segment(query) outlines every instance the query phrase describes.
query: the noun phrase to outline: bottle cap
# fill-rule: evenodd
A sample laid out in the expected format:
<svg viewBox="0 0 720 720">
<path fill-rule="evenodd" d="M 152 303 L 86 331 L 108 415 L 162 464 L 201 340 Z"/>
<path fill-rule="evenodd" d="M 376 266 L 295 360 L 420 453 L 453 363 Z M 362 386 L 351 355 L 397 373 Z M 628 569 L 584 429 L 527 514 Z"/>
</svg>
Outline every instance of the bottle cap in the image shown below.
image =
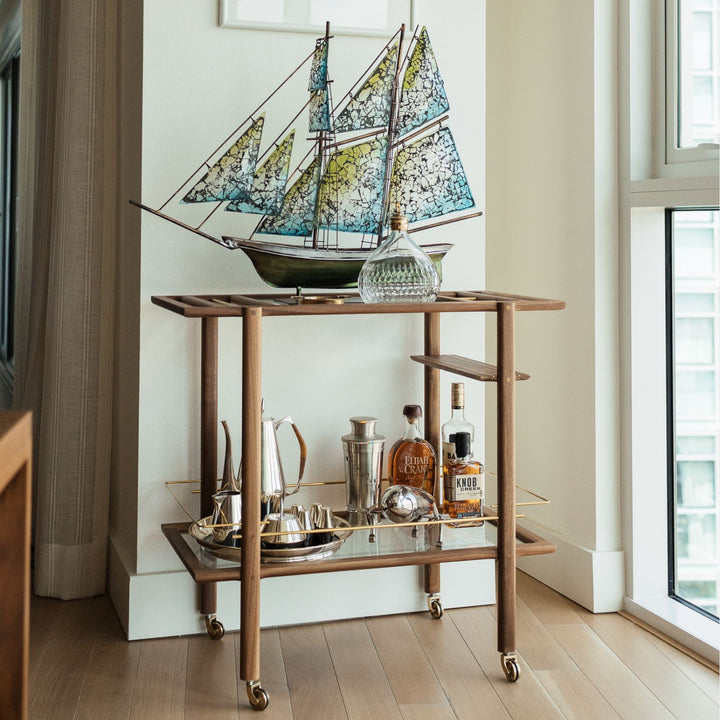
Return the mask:
<svg viewBox="0 0 720 720">
<path fill-rule="evenodd" d="M 395 210 L 394 214 L 390 218 L 390 230 L 397 230 L 406 231 L 408 228 L 408 220 L 406 216 L 402 215 L 400 208 L 400 204 L 396 202 Z"/>
<path fill-rule="evenodd" d="M 451 388 L 451 408 L 464 408 L 464 383 L 452 383 Z"/>
<path fill-rule="evenodd" d="M 468 432 L 457 432 L 455 435 L 455 454 L 457 458 L 461 458 L 468 457 L 471 453 L 471 434 Z"/>
<path fill-rule="evenodd" d="M 422 411 L 419 405 L 410 405 L 404 405 L 403 411 L 403 415 L 409 418 L 418 418 L 422 417 Z"/>
</svg>

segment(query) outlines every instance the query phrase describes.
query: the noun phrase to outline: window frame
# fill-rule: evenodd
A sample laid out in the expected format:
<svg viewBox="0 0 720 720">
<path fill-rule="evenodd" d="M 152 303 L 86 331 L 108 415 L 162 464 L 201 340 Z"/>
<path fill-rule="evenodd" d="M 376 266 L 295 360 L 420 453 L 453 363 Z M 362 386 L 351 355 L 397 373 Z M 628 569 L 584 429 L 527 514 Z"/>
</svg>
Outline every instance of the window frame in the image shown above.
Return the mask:
<svg viewBox="0 0 720 720">
<path fill-rule="evenodd" d="M 678 593 L 677 522 L 678 518 L 677 495 L 677 470 L 678 460 L 676 443 L 677 437 L 677 422 L 675 384 L 676 357 L 675 352 L 675 297 L 676 291 L 675 274 L 675 214 L 681 212 L 711 211 L 720 213 L 720 206 L 694 206 L 688 207 L 665 207 L 665 300 L 666 346 L 666 452 L 667 474 L 667 575 L 668 597 L 703 615 L 714 622 L 720 622 L 718 616 Z M 720 478 L 716 473 L 716 494 L 718 491 L 717 482 Z M 715 306 L 715 314 L 720 313 L 720 307 Z"/>
<path fill-rule="evenodd" d="M 664 43 L 657 43 L 660 58 L 656 59 L 656 66 L 663 68 L 662 75 L 663 81 L 658 83 L 658 103 L 663 107 L 657 116 L 663 118 L 663 130 L 658 133 L 658 140 L 662 145 L 657 151 L 657 156 L 664 159 L 659 175 L 689 174 L 687 175 L 707 174 L 713 162 L 717 163 L 719 154 L 718 143 L 713 147 L 708 144 L 685 148 L 679 147 L 680 127 L 679 99 L 681 80 L 679 49 L 680 7 L 681 0 L 665 0 L 663 13 L 658 13 L 656 31 L 659 37 L 664 37 Z M 708 166 L 708 171 L 703 170 L 704 166 Z"/>
</svg>

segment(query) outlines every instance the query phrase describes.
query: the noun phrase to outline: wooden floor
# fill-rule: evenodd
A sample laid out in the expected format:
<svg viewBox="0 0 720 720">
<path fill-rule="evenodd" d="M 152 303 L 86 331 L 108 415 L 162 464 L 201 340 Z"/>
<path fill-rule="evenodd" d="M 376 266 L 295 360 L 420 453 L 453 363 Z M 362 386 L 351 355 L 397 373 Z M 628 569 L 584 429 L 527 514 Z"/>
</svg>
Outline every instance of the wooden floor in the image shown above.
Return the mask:
<svg viewBox="0 0 720 720">
<path fill-rule="evenodd" d="M 33 599 L 30 683 L 30 720 L 235 720 L 248 717 L 282 720 L 364 720 L 543 719 L 718 720 L 718 674 L 618 615 L 593 615 L 522 573 L 518 576 L 518 623 L 521 677 L 514 685 L 505 680 L 496 650 L 494 607 L 448 610 L 439 622 L 422 613 L 267 630 L 262 633 L 262 681 L 270 696 L 270 706 L 261 715 L 250 710 L 243 682 L 238 683 L 239 636 L 234 632 L 218 642 L 202 636 L 127 642 L 107 597 L 71 602 Z"/>
</svg>

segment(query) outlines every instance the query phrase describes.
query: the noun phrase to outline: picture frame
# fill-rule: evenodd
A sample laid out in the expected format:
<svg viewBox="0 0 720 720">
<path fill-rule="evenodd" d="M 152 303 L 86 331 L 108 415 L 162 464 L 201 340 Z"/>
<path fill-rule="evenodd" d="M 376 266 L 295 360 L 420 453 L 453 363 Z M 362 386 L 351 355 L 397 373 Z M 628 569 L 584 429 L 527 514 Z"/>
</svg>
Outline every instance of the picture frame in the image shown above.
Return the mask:
<svg viewBox="0 0 720 720">
<path fill-rule="evenodd" d="M 414 19 L 414 0 L 363 0 L 362 4 L 354 0 L 262 0 L 219 0 L 219 27 L 229 28 L 308 33 L 319 35 L 324 33 L 326 20 L 330 22 L 332 34 L 391 37 L 403 23 L 412 28 Z"/>
</svg>

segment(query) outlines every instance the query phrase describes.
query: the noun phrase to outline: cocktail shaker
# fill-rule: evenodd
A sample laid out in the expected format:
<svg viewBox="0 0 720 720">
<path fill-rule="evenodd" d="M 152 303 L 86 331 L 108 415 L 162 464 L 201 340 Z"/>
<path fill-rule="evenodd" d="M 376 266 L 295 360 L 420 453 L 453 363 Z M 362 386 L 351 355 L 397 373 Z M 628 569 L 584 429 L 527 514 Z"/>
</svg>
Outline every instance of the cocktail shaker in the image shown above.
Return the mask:
<svg viewBox="0 0 720 720">
<path fill-rule="evenodd" d="M 362 524 L 366 522 L 368 509 L 379 507 L 382 467 L 385 438 L 375 432 L 377 418 L 365 416 L 350 417 L 352 432 L 343 436 L 345 478 L 348 519 L 352 524 Z"/>
</svg>

